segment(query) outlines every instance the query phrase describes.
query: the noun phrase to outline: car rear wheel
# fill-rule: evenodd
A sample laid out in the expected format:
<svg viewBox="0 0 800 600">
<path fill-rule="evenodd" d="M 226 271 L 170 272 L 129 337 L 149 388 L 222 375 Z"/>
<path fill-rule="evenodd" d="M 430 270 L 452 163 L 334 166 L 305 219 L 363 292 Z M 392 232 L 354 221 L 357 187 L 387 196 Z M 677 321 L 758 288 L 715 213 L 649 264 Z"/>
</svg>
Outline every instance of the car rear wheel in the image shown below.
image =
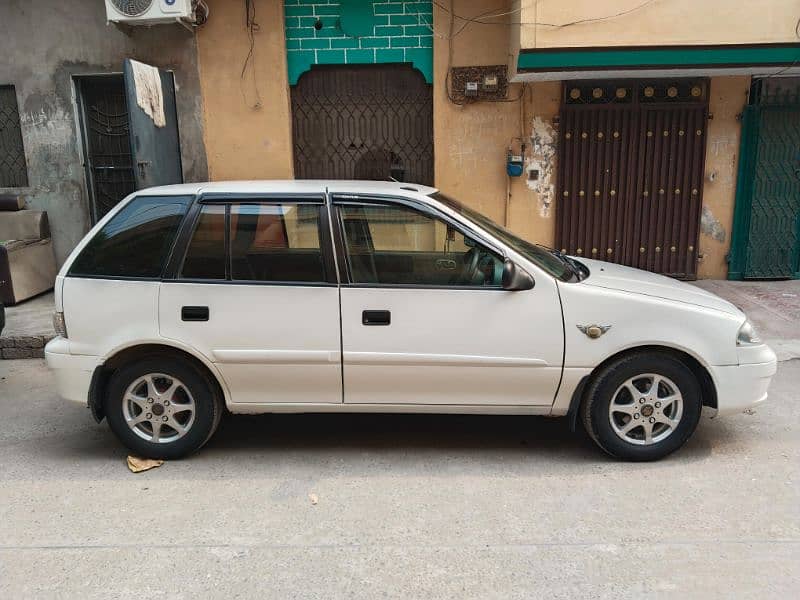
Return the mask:
<svg viewBox="0 0 800 600">
<path fill-rule="evenodd" d="M 217 396 L 215 388 L 206 376 L 186 361 L 168 357 L 143 359 L 117 370 L 110 381 L 104 408 L 111 429 L 126 446 L 139 455 L 150 458 L 177 459 L 191 454 L 204 445 L 216 430 L 222 413 L 221 401 Z"/>
<path fill-rule="evenodd" d="M 640 461 L 657 460 L 680 448 L 693 433 L 699 421 L 702 405 L 700 386 L 692 371 L 676 357 L 666 354 L 649 352 L 624 357 L 603 368 L 592 380 L 582 407 L 582 418 L 586 431 L 601 448 L 613 456 L 627 460 Z"/>
</svg>

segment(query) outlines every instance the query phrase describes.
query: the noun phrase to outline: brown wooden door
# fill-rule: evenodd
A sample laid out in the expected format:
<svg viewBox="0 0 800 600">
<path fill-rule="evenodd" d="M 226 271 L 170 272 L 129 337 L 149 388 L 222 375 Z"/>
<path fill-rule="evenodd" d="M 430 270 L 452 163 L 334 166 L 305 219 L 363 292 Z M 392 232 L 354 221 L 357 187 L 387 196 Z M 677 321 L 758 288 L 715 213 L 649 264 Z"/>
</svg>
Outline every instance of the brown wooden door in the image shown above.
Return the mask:
<svg viewBox="0 0 800 600">
<path fill-rule="evenodd" d="M 625 82 L 614 84 L 566 83 L 561 115 L 557 217 L 557 246 L 566 253 L 619 263 L 683 279 L 696 279 L 697 249 L 702 203 L 702 189 L 707 113 L 706 82 L 683 81 L 672 83 Z"/>
</svg>

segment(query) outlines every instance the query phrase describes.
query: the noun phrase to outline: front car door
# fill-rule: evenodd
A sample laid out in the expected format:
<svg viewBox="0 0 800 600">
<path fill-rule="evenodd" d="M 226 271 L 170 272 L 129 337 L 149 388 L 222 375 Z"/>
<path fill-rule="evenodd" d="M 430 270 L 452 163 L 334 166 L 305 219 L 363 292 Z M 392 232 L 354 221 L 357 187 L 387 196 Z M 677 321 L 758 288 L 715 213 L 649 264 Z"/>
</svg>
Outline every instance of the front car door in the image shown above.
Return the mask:
<svg viewBox="0 0 800 600">
<path fill-rule="evenodd" d="M 554 279 L 540 276 L 532 290 L 511 292 L 500 287 L 504 251 L 452 217 L 412 199 L 393 199 L 333 193 L 334 225 L 342 277 L 341 298 L 343 373 L 345 404 L 551 406 L 561 375 L 563 352 L 562 313 Z"/>
<path fill-rule="evenodd" d="M 192 223 L 185 252 L 174 259 L 174 278 L 162 282 L 159 303 L 160 335 L 189 345 L 215 363 L 229 388 L 234 404 L 342 403 L 338 285 L 330 246 L 329 225 L 323 194 L 315 197 L 202 196 L 187 219 Z"/>
</svg>

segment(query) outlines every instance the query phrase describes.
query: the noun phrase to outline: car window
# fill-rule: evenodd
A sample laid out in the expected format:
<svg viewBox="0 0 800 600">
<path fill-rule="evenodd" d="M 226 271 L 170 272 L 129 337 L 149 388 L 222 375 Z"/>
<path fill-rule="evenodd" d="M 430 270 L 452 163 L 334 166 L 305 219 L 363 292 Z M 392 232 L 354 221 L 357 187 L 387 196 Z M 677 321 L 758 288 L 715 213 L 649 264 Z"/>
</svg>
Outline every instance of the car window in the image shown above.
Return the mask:
<svg viewBox="0 0 800 600">
<path fill-rule="evenodd" d="M 68 274 L 79 276 L 154 278 L 160 277 L 179 226 L 192 199 L 190 196 L 140 196 L 133 199 L 107 222 L 87 244 L 72 264 Z"/>
<path fill-rule="evenodd" d="M 502 278 L 503 258 L 443 220 L 405 206 L 384 204 L 340 205 L 339 212 L 351 276 L 353 283 L 491 287 L 500 287 Z"/>
<path fill-rule="evenodd" d="M 315 204 L 275 203 L 271 204 L 235 204 L 230 207 L 230 234 L 231 276 L 233 280 L 287 282 L 325 282 L 326 278 L 319 234 L 320 206 Z"/>
<path fill-rule="evenodd" d="M 575 280 L 575 273 L 570 262 L 558 253 L 518 237 L 504 227 L 500 226 L 484 215 L 437 191 L 430 196 L 451 208 L 493 235 L 555 277 L 563 281 L 570 281 Z"/>
<path fill-rule="evenodd" d="M 202 209 L 190 242 L 188 246 L 180 273 L 180 277 L 184 278 L 205 279 L 226 279 L 225 262 L 226 258 L 225 243 L 225 205 L 204 205 Z"/>
</svg>

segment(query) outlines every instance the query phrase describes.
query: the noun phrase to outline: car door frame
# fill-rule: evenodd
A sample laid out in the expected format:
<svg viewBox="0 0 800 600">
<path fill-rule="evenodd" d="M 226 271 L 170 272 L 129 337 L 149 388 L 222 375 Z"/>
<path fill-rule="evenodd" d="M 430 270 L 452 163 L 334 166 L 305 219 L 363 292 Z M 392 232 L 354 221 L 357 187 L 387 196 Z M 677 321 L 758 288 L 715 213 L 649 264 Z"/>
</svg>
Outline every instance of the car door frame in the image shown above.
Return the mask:
<svg viewBox="0 0 800 600">
<path fill-rule="evenodd" d="M 194 198 L 179 229 L 165 269 L 162 275 L 161 281 L 177 281 L 187 283 L 204 283 L 215 282 L 233 285 L 307 285 L 314 286 L 339 284 L 339 277 L 334 240 L 331 235 L 331 223 L 329 199 L 326 192 L 312 193 L 301 193 L 293 192 L 283 193 L 205 192 L 201 190 Z M 193 278 L 182 278 L 178 276 L 191 240 L 204 205 L 259 204 L 277 204 L 281 201 L 305 202 L 321 206 L 319 222 L 320 244 L 325 268 L 326 282 L 298 284 L 294 282 L 250 281 L 238 281 L 230 279 L 230 211 L 226 211 L 225 228 L 226 279 L 216 280 Z"/>
<path fill-rule="evenodd" d="M 190 284 L 209 285 L 262 287 L 319 287 L 336 288 L 336 315 L 340 320 L 340 307 L 338 301 L 339 278 L 331 232 L 328 199 L 323 187 L 319 192 L 202 192 L 196 193 L 179 229 L 160 281 L 162 285 Z M 319 240 L 325 274 L 325 282 L 237 280 L 231 279 L 231 267 L 230 210 L 225 210 L 225 279 L 180 278 L 180 270 L 205 205 L 255 205 L 288 203 L 309 203 L 319 208 Z M 271 412 L 274 406 L 300 410 L 309 406 L 340 406 L 344 401 L 342 388 L 339 387 L 338 401 L 318 402 L 243 402 L 233 394 L 234 387 L 224 374 L 224 362 L 219 361 L 207 352 L 183 339 L 178 340 L 193 352 L 214 365 L 229 393 L 228 407 L 234 412 L 251 413 Z M 296 360 L 292 350 L 285 352 L 276 352 L 275 364 L 289 364 Z M 335 352 L 338 357 L 338 380 L 341 381 L 341 330 L 340 321 L 335 324 L 338 335 Z M 159 323 L 159 335 L 168 339 L 173 339 L 163 334 L 163 325 Z M 269 361 L 261 359 L 254 363 L 268 365 Z M 162 309 L 159 299 L 159 316 Z M 228 287 L 232 292 L 236 287 Z M 233 295 L 231 301 L 236 302 Z"/>
<path fill-rule="evenodd" d="M 505 248 L 488 239 L 481 232 L 426 204 L 407 197 L 385 194 L 328 192 L 329 214 L 337 263 L 339 270 L 340 286 L 359 288 L 382 288 L 455 289 L 490 291 L 506 291 L 498 286 L 419 284 L 357 283 L 353 281 L 344 238 L 343 224 L 338 209 L 338 205 L 373 206 L 385 205 L 389 206 L 398 205 L 418 211 L 434 219 L 439 219 L 452 226 L 459 232 L 472 238 L 505 260 L 510 257 Z"/>
<path fill-rule="evenodd" d="M 557 360 L 546 364 L 556 370 L 553 390 L 547 402 L 534 402 L 523 404 L 417 404 L 347 403 L 347 347 L 343 292 L 348 289 L 404 289 L 456 291 L 461 290 L 485 293 L 500 293 L 507 294 L 526 293 L 506 290 L 499 286 L 419 284 L 357 283 L 353 281 L 347 254 L 342 220 L 338 206 L 347 204 L 362 205 L 401 205 L 453 226 L 459 232 L 472 238 L 503 259 L 510 259 L 519 262 L 502 244 L 494 241 L 477 228 L 461 221 L 429 204 L 404 196 L 364 192 L 350 192 L 333 191 L 329 190 L 330 218 L 340 279 L 340 307 L 344 406 L 352 408 L 384 407 L 388 410 L 403 412 L 442 412 L 516 414 L 549 414 L 558 392 L 563 371 L 563 316 L 556 286 L 554 292 L 559 314 L 560 354 Z M 497 359 L 508 360 L 506 364 L 519 366 L 529 359 Z M 533 270 L 537 279 L 547 277 L 539 268 Z M 530 364 L 547 361 L 529 360 Z"/>
</svg>

